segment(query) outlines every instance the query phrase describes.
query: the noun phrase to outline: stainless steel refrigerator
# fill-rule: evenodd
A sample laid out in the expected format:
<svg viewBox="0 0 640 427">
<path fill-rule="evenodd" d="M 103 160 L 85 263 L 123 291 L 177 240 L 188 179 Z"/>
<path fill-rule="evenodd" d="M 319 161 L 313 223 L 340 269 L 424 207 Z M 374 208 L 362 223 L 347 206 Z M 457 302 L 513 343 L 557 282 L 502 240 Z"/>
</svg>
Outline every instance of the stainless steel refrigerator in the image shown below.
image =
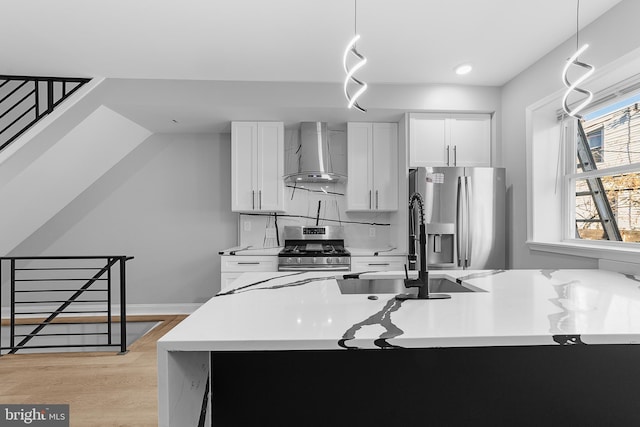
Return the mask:
<svg viewBox="0 0 640 427">
<path fill-rule="evenodd" d="M 410 169 L 409 195 L 407 199 L 415 192 L 421 192 L 425 205 L 425 217 L 427 236 L 427 264 L 429 269 L 503 269 L 506 265 L 505 203 L 506 191 L 504 168 L 491 168 L 435 167 Z M 409 219 L 409 233 L 417 234 L 419 227 L 418 209 L 414 209 Z M 414 248 L 419 251 L 417 239 Z M 411 268 L 418 269 L 419 265 L 412 265 Z M 410 253 L 412 244 L 410 237 Z"/>
</svg>

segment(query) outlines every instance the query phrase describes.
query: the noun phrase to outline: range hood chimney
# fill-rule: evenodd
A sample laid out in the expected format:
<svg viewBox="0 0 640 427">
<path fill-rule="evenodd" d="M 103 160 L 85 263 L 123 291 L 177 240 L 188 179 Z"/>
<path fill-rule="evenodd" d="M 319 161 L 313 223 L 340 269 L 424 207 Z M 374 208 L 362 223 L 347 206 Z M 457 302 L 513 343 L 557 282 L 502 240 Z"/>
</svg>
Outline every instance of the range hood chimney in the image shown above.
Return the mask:
<svg viewBox="0 0 640 427">
<path fill-rule="evenodd" d="M 346 175 L 335 169 L 334 160 L 332 158 L 331 147 L 326 122 L 301 122 L 300 127 L 300 144 L 296 151 L 296 160 L 297 170 L 292 171 L 284 176 L 285 181 L 289 183 L 315 182 L 316 183 L 332 183 L 346 181 Z"/>
</svg>

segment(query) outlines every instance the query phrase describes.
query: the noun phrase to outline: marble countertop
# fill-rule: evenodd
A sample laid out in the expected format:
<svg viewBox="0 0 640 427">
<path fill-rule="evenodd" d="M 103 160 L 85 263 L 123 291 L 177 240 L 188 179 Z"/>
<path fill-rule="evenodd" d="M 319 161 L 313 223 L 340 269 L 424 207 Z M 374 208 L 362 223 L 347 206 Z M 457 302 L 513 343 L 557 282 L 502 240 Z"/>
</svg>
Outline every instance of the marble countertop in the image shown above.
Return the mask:
<svg viewBox="0 0 640 427">
<path fill-rule="evenodd" d="M 518 270 L 476 271 L 443 270 L 430 272 L 430 278 L 444 277 L 487 292 L 453 293 L 449 300 L 397 301 L 392 294 L 377 294 L 377 299 L 368 299 L 369 295 L 341 294 L 336 281 L 336 272 L 311 272 L 245 273 L 233 285 L 233 290 L 215 296 L 158 341 L 159 348 L 170 351 L 288 350 L 401 347 L 436 347 L 640 343 L 640 277 L 603 270 Z M 369 273 L 383 277 L 402 277 L 403 272 Z"/>
<path fill-rule="evenodd" d="M 283 248 L 282 246 L 269 248 L 246 246 L 237 246 L 219 251 L 219 255 L 258 256 L 276 256 Z M 406 256 L 406 252 L 400 251 L 395 248 L 361 248 L 347 247 L 346 249 L 350 252 L 352 256 Z"/>
<path fill-rule="evenodd" d="M 401 251 L 395 248 L 388 248 L 390 247 L 383 248 L 361 248 L 347 247 L 346 249 L 350 252 L 352 256 L 405 256 L 407 255 L 406 251 Z"/>
<path fill-rule="evenodd" d="M 283 249 L 283 246 L 273 247 L 263 248 L 265 247 L 241 246 L 237 246 L 235 247 L 229 248 L 222 250 L 217 253 L 220 255 L 227 255 L 250 256 L 277 256 L 279 252 Z"/>
</svg>

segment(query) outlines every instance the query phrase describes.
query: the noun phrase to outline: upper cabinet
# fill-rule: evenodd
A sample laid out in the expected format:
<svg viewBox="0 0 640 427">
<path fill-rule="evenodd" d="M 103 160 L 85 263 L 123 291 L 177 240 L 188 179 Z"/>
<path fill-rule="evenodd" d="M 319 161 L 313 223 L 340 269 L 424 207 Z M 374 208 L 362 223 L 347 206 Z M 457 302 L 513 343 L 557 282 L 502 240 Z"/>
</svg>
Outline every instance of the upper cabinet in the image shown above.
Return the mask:
<svg viewBox="0 0 640 427">
<path fill-rule="evenodd" d="M 409 127 L 409 167 L 418 167 L 461 166 L 459 167 L 491 166 L 491 114 L 452 114 L 430 113 L 411 113 Z"/>
<path fill-rule="evenodd" d="M 284 127 L 282 122 L 232 122 L 232 211 L 242 212 L 257 211 L 280 212 L 284 211 Z"/>
<path fill-rule="evenodd" d="M 380 123 L 350 122 L 347 127 L 348 153 L 347 210 L 354 211 L 394 211 L 398 209 L 398 128 L 397 123 Z"/>
</svg>

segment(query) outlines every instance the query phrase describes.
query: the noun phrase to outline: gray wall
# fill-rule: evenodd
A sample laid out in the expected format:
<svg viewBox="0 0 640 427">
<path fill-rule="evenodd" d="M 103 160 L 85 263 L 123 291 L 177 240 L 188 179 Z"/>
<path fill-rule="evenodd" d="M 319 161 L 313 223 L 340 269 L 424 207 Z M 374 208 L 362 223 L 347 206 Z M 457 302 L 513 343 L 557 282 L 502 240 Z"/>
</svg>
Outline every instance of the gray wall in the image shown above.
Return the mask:
<svg viewBox="0 0 640 427">
<path fill-rule="evenodd" d="M 136 257 L 127 264 L 128 304 L 196 303 L 204 302 L 219 290 L 220 266 L 218 250 L 235 245 L 237 237 L 237 216 L 230 211 L 230 134 L 154 134 L 14 250 L 10 255 L 128 255 Z"/>
<path fill-rule="evenodd" d="M 508 218 L 510 233 L 508 265 L 512 268 L 597 268 L 597 260 L 593 259 L 530 251 L 526 245 L 527 213 L 526 176 L 527 165 L 525 155 L 526 149 L 525 108 L 547 96 L 564 89 L 560 78 L 563 65 L 566 60 L 575 50 L 575 38 L 571 38 L 505 85 L 502 91 L 502 116 L 501 125 L 503 156 L 504 165 L 507 169 L 508 203 Z M 581 44 L 589 42 L 590 46 L 582 59 L 596 66 L 595 71 L 629 53 L 640 48 L 640 34 L 637 30 L 637 20 L 640 15 L 640 0 L 624 0 L 596 21 L 580 32 Z"/>
</svg>

